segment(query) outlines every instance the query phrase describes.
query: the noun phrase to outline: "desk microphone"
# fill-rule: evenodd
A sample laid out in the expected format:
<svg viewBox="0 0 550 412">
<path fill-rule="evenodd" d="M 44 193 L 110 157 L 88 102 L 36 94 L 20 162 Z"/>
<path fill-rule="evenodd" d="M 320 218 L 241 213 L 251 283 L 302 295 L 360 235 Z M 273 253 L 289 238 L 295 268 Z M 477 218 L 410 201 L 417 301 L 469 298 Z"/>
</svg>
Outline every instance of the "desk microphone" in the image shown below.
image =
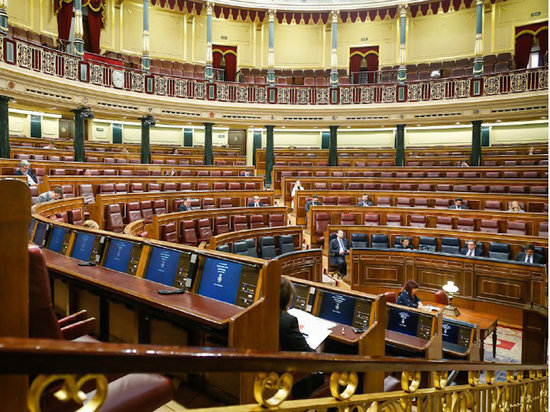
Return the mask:
<svg viewBox="0 0 550 412">
<path fill-rule="evenodd" d="M 171 290 L 158 290 L 158 293 L 162 295 L 169 295 L 180 294 L 184 294 L 186 290 L 183 288 L 179 289 Z"/>
</svg>

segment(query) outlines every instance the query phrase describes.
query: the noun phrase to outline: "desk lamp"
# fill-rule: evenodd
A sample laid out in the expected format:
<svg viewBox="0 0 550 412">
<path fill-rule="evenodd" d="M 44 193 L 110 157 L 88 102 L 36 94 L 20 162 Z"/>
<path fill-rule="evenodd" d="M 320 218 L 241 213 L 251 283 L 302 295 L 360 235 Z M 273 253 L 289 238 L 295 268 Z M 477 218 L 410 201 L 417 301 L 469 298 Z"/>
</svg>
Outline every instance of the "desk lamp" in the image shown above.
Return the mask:
<svg viewBox="0 0 550 412">
<path fill-rule="evenodd" d="M 459 311 L 456 307 L 452 306 L 452 300 L 457 293 L 458 293 L 459 289 L 452 281 L 448 281 L 447 284 L 443 285 L 442 288 L 448 296 L 449 303 L 443 310 L 443 314 L 456 317 L 456 316 L 461 315 Z"/>
</svg>

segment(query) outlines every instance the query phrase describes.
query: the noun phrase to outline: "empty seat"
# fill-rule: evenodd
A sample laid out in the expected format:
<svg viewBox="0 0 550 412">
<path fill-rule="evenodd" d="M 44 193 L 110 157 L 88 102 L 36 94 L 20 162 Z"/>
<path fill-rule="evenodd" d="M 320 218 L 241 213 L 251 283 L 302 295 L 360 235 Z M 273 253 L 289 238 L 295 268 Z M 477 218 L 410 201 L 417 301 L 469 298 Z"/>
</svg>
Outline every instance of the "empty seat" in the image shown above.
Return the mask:
<svg viewBox="0 0 550 412">
<path fill-rule="evenodd" d="M 489 193 L 505 193 L 506 191 L 506 186 L 502 185 L 491 185 L 489 188 Z"/>
<path fill-rule="evenodd" d="M 218 216 L 214 218 L 214 226 L 215 234 L 218 235 L 229 232 L 229 218 L 226 216 Z"/>
<path fill-rule="evenodd" d="M 350 206 L 352 205 L 352 201 L 351 197 L 347 196 L 343 196 L 345 197 L 338 197 L 338 205 L 345 205 Z"/>
<path fill-rule="evenodd" d="M 374 248 L 383 249 L 387 249 L 388 247 L 388 236 L 385 234 L 373 234 L 371 238 L 371 247 Z"/>
<path fill-rule="evenodd" d="M 246 230 L 249 228 L 248 225 L 247 217 L 245 216 L 232 216 L 232 226 L 234 231 Z"/>
<path fill-rule="evenodd" d="M 484 209 L 487 210 L 491 210 L 500 211 L 501 209 L 501 203 L 500 201 L 487 200 L 485 203 Z"/>
<path fill-rule="evenodd" d="M 396 206 L 399 207 L 410 207 L 411 201 L 411 199 L 409 198 L 398 197 Z"/>
<path fill-rule="evenodd" d="M 414 207 L 426 208 L 429 206 L 428 199 L 426 198 L 415 198 L 414 197 L 413 202 Z"/>
<path fill-rule="evenodd" d="M 443 209 L 448 209 L 450 204 L 450 199 L 446 199 L 436 198 L 434 203 L 434 207 L 436 208 Z"/>
<path fill-rule="evenodd" d="M 65 198 L 70 198 L 74 197 L 73 186 L 71 185 L 62 185 L 61 188 L 62 192 L 62 196 L 65 200 Z"/>
<path fill-rule="evenodd" d="M 271 215 L 270 213 L 268 223 L 269 227 L 285 226 L 284 217 L 284 215 L 282 214 L 275 214 Z"/>
<path fill-rule="evenodd" d="M 248 256 L 248 252 L 247 243 L 244 241 L 237 241 L 239 242 L 234 242 L 233 245 L 232 250 L 233 248 L 233 253 L 236 254 L 241 255 Z"/>
<path fill-rule="evenodd" d="M 222 197 L 224 198 L 219 198 L 219 208 L 229 208 L 233 207 L 232 199 L 230 198 Z"/>
<path fill-rule="evenodd" d="M 105 169 L 102 174 L 105 176 L 115 176 L 117 175 L 117 171 L 113 169 Z"/>
<path fill-rule="evenodd" d="M 343 190 L 343 183 L 339 182 L 334 182 L 330 184 L 330 189 L 333 190 Z"/>
<path fill-rule="evenodd" d="M 282 254 L 292 252 L 295 250 L 294 239 L 295 238 L 291 235 L 283 235 L 279 236 L 279 244 L 280 254 Z"/>
<path fill-rule="evenodd" d="M 462 230 L 473 231 L 474 229 L 474 219 L 472 218 L 458 218 L 457 221 L 457 230 Z"/>
<path fill-rule="evenodd" d="M 530 193 L 533 194 L 547 194 L 548 190 L 547 186 L 531 186 L 530 189 Z"/>
<path fill-rule="evenodd" d="M 410 215 L 410 224 L 408 224 L 412 227 L 426 227 L 426 216 L 422 215 Z"/>
<path fill-rule="evenodd" d="M 340 224 L 344 226 L 348 226 L 355 225 L 356 223 L 356 216 L 353 214 L 349 214 L 345 213 L 341 215 L 341 222 Z"/>
<path fill-rule="evenodd" d="M 226 244 L 218 246 L 216 248 L 217 251 L 227 252 L 225 253 L 230 253 L 231 251 L 230 245 L 229 244 Z"/>
<path fill-rule="evenodd" d="M 212 185 L 212 190 L 217 191 L 222 190 L 226 190 L 226 183 L 224 182 L 214 182 Z"/>
<path fill-rule="evenodd" d="M 387 207 L 391 206 L 391 198 L 387 197 L 378 197 L 376 201 L 377 206 L 380 206 Z"/>
<path fill-rule="evenodd" d="M 368 238 L 367 234 L 359 233 L 352 233 L 351 236 L 351 247 L 354 248 L 367 248 L 368 246 Z"/>
<path fill-rule="evenodd" d="M 436 238 L 434 237 L 424 236 L 420 236 L 419 241 L 419 249 L 421 250 L 425 250 L 431 252 L 435 252 L 437 247 Z"/>
<path fill-rule="evenodd" d="M 140 193 L 144 191 L 143 188 L 143 184 L 141 183 L 130 183 L 130 193 Z"/>
<path fill-rule="evenodd" d="M 247 245 L 247 256 L 254 257 L 258 257 L 256 245 L 256 242 L 254 238 L 244 239 Z"/>
<path fill-rule="evenodd" d="M 511 234 L 522 235 L 526 235 L 527 233 L 527 223 L 522 221 L 509 221 L 508 220 L 507 225 L 506 233 Z"/>
<path fill-rule="evenodd" d="M 82 225 L 83 221 L 83 216 L 82 211 L 83 210 L 79 209 L 68 210 L 67 215 L 68 219 L 68 223 L 75 225 Z"/>
<path fill-rule="evenodd" d="M 364 220 L 363 225 L 368 226 L 379 226 L 380 224 L 380 215 L 375 213 L 368 213 L 364 215 Z"/>
<path fill-rule="evenodd" d="M 211 220 L 208 218 L 204 218 L 202 219 L 198 219 L 197 222 L 197 226 L 198 242 L 209 242 L 209 241 L 212 236 L 212 227 Z"/>
<path fill-rule="evenodd" d="M 444 253 L 455 254 L 459 254 L 460 252 L 460 242 L 458 238 L 452 237 L 442 237 L 441 240 L 441 252 Z"/>
<path fill-rule="evenodd" d="M 151 223 L 152 221 L 153 212 L 152 201 L 149 201 L 145 200 L 147 201 L 142 201 L 140 202 L 142 215 L 145 220 L 146 223 Z"/>
<path fill-rule="evenodd" d="M 440 184 L 436 185 L 436 191 L 440 191 L 447 192 L 451 191 L 451 185 L 449 184 Z"/>
<path fill-rule="evenodd" d="M 509 188 L 509 193 L 527 193 L 527 187 L 522 185 L 511 185 Z"/>
<path fill-rule="evenodd" d="M 214 198 L 206 197 L 205 197 L 201 199 L 201 208 L 206 210 L 207 209 L 212 209 L 216 208 Z"/>
<path fill-rule="evenodd" d="M 160 192 L 161 187 L 160 184 L 156 183 L 147 183 L 146 187 L 148 192 Z"/>
<path fill-rule="evenodd" d="M 255 183 L 251 182 L 248 182 L 244 183 L 244 190 L 252 190 L 259 189 L 258 185 Z"/>
<path fill-rule="evenodd" d="M 337 205 L 337 197 L 335 196 L 325 196 L 324 198 L 323 196 L 323 201 L 324 205 Z"/>
<path fill-rule="evenodd" d="M 249 221 L 250 229 L 262 228 L 265 227 L 263 217 L 262 215 L 250 215 L 249 217 Z"/>
<path fill-rule="evenodd" d="M 401 215 L 399 214 L 387 214 L 386 217 L 386 226 L 401 226 Z"/>
<path fill-rule="evenodd" d="M 163 214 L 166 213 L 166 200 L 158 199 L 160 200 L 154 200 L 153 203 L 153 210 L 155 215 Z"/>
<path fill-rule="evenodd" d="M 125 183 L 116 183 L 115 185 L 115 189 L 116 193 L 127 193 L 128 189 L 127 184 Z"/>
<path fill-rule="evenodd" d="M 271 259 L 275 257 L 276 257 L 275 241 L 273 236 L 265 236 L 260 238 L 259 246 L 260 250 L 260 256 L 265 259 Z"/>
<path fill-rule="evenodd" d="M 363 187 L 361 183 L 353 182 L 352 183 L 348 183 L 348 190 L 362 190 Z"/>
<path fill-rule="evenodd" d="M 482 193 L 486 193 L 487 191 L 487 186 L 483 185 L 473 185 L 470 187 L 470 191 L 473 192 Z"/>
<path fill-rule="evenodd" d="M 111 204 L 106 206 L 106 215 L 107 227 L 106 225 L 107 230 L 112 231 L 117 233 L 121 233 L 123 229 L 124 225 L 123 219 L 121 211 L 119 204 Z"/>
<path fill-rule="evenodd" d="M 497 220 L 489 219 L 481 219 L 480 222 L 480 231 L 484 232 L 497 233 L 498 233 L 498 222 Z"/>
<path fill-rule="evenodd" d="M 99 193 L 102 194 L 115 194 L 115 185 L 111 183 L 107 183 L 109 184 L 100 184 L 99 187 Z"/>
<path fill-rule="evenodd" d="M 164 191 L 176 191 L 177 189 L 177 184 L 173 182 L 167 182 L 169 183 L 164 183 L 163 188 Z"/>
<path fill-rule="evenodd" d="M 418 191 L 434 191 L 434 186 L 431 184 L 419 184 L 418 187 Z"/>
<path fill-rule="evenodd" d="M 489 251 L 488 257 L 494 259 L 505 260 L 509 260 L 510 258 L 510 245 L 508 244 L 494 242 L 490 242 Z"/>
<path fill-rule="evenodd" d="M 231 191 L 240 190 L 241 188 L 240 183 L 236 182 L 229 182 L 228 185 L 227 189 Z M 246 188 L 245 189 L 246 191 Z"/>
<path fill-rule="evenodd" d="M 177 243 L 178 239 L 177 238 L 177 234 L 176 223 L 167 223 L 169 224 L 161 225 L 160 228 L 160 236 L 161 240 L 167 241 L 170 242 Z"/>
<path fill-rule="evenodd" d="M 142 219 L 142 215 L 141 210 L 140 203 L 136 201 L 137 202 L 129 202 L 126 207 L 126 215 L 127 223 L 129 223 Z"/>
<path fill-rule="evenodd" d="M 181 243 L 192 246 L 196 246 L 198 240 L 196 235 L 195 224 L 194 220 L 185 220 L 180 223 L 181 231 L 180 229 L 181 237 Z"/>
<path fill-rule="evenodd" d="M 330 222 L 330 215 L 327 213 L 317 213 L 313 216 L 315 216 L 315 220 L 314 224 L 315 230 L 315 235 L 319 238 L 320 242 L 324 242 L 324 234 Z"/>
<path fill-rule="evenodd" d="M 443 216 L 437 216 L 436 221 L 436 228 L 451 229 L 452 229 L 452 219 L 451 217 Z"/>
<path fill-rule="evenodd" d="M 539 225 L 538 236 L 543 237 L 548 237 L 548 222 L 540 222 Z"/>
<path fill-rule="evenodd" d="M 468 192 L 469 190 L 469 186 L 467 185 L 454 185 L 453 187 L 453 191 L 456 192 Z"/>
</svg>

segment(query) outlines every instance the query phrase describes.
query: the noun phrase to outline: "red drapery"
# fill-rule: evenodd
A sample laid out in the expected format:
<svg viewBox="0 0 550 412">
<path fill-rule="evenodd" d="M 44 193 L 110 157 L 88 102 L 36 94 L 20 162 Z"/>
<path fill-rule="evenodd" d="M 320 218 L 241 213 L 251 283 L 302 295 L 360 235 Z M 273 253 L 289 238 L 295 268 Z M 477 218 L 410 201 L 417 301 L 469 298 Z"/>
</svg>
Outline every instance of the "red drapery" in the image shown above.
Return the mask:
<svg viewBox="0 0 550 412">
<path fill-rule="evenodd" d="M 518 27 L 515 30 L 515 59 L 516 69 L 522 69 L 527 67 L 531 51 L 535 38 L 538 39 L 540 47 L 540 58 L 541 66 L 544 57 L 548 49 L 548 22 L 541 22 Z"/>
<path fill-rule="evenodd" d="M 89 42 L 90 42 L 89 47 L 90 51 L 95 54 L 99 54 L 101 50 L 100 49 L 100 39 L 102 24 L 102 17 L 101 13 L 97 13 L 90 10 L 88 14 Z"/>
<path fill-rule="evenodd" d="M 350 49 L 350 56 L 349 60 L 350 74 L 352 74 L 354 82 L 358 83 L 359 78 L 358 73 L 361 68 L 361 64 L 363 60 L 366 60 L 367 72 L 376 72 L 378 69 L 379 46 L 366 46 L 364 47 L 358 47 Z M 368 78 L 368 82 L 373 82 L 375 77 L 375 73 L 369 73 Z"/>
<path fill-rule="evenodd" d="M 66 41 L 69 39 L 73 9 L 73 5 L 72 1 L 69 3 L 59 0 L 54 3 L 54 11 L 57 15 L 58 33 L 58 39 Z"/>
<path fill-rule="evenodd" d="M 235 81 L 237 62 L 237 47 L 233 46 L 229 46 L 213 45 L 213 67 L 217 69 L 221 68 L 222 57 L 225 62 L 225 81 Z"/>
</svg>

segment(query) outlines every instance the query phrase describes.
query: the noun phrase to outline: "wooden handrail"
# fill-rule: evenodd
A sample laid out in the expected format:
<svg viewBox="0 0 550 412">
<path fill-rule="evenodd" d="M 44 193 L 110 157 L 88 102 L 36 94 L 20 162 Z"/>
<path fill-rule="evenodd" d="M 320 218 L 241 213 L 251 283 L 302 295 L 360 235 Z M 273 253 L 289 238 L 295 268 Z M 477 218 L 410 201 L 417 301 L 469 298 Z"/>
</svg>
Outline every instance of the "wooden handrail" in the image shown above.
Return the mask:
<svg viewBox="0 0 550 412">
<path fill-rule="evenodd" d="M 87 343 L 37 339 L 2 337 L 0 341 L 0 374 L 7 375 L 11 374 L 98 373 L 113 373 L 156 372 L 170 373 L 225 372 L 298 371 L 303 372 L 326 371 L 354 371 L 358 372 L 381 371 L 404 371 L 408 370 L 423 371 L 457 370 L 461 371 L 478 370 L 537 370 L 546 369 L 548 365 L 532 365 L 512 363 L 497 363 L 469 362 L 457 360 L 431 361 L 413 358 L 377 357 L 329 354 L 289 352 L 271 352 L 252 350 L 126 344 L 110 343 Z"/>
</svg>

